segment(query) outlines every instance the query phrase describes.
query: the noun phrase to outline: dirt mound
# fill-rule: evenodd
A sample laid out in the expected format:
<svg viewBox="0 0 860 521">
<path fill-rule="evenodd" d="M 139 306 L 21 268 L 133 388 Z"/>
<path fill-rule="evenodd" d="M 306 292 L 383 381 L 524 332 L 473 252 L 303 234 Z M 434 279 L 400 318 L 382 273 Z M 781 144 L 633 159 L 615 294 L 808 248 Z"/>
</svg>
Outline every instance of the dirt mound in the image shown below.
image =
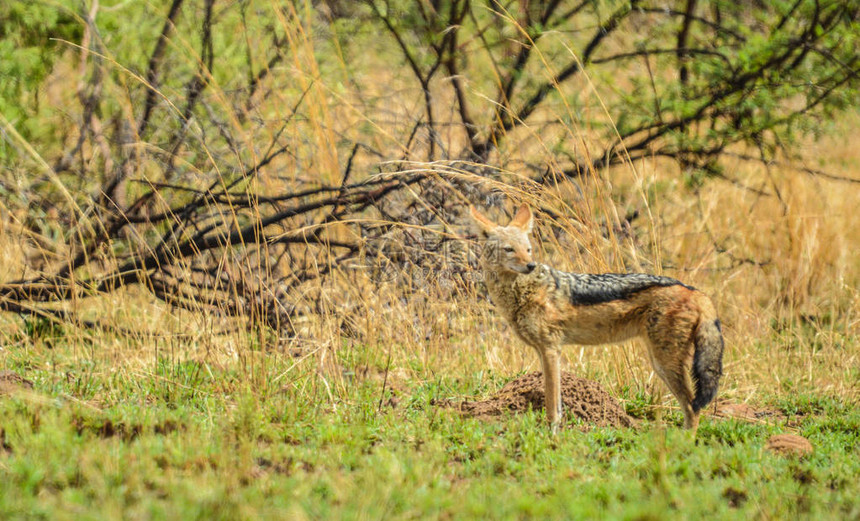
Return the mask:
<svg viewBox="0 0 860 521">
<path fill-rule="evenodd" d="M 779 455 L 788 456 L 803 456 L 812 453 L 814 449 L 809 440 L 799 435 L 785 434 L 779 434 L 770 437 L 767 441 L 765 448 L 770 451 Z"/>
<path fill-rule="evenodd" d="M 562 396 L 565 420 L 577 418 L 587 423 L 599 426 L 624 427 L 633 427 L 637 425 L 637 421 L 628 415 L 618 401 L 613 398 L 598 383 L 577 377 L 570 373 L 562 372 L 561 379 Z M 510 382 L 486 401 L 465 401 L 457 406 L 461 412 L 470 416 L 481 418 L 495 417 L 506 412 L 519 413 L 530 409 L 539 410 L 544 409 L 544 399 L 543 378 L 541 372 L 534 372 L 522 376 Z"/>
</svg>

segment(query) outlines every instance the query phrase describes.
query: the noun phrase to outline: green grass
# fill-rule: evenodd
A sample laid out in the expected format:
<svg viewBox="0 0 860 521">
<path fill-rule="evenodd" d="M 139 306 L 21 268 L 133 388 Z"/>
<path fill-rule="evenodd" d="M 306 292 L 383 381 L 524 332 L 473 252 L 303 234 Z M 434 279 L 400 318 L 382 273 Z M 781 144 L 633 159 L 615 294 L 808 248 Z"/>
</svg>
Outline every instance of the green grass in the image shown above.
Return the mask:
<svg viewBox="0 0 860 521">
<path fill-rule="evenodd" d="M 1 395 L 2 443 L 0 458 L 0 516 L 4 519 L 254 519 L 263 518 L 316 519 L 618 519 L 775 518 L 848 519 L 860 517 L 860 409 L 823 396 L 774 397 L 768 404 L 788 414 L 783 424 L 752 424 L 734 420 L 705 419 L 696 441 L 674 426 L 677 414 L 646 422 L 641 430 L 569 429 L 552 436 L 539 412 L 482 422 L 434 405 L 434 400 L 478 395 L 497 389 L 508 375 L 482 373 L 441 375 L 424 381 L 398 382 L 397 406 L 388 405 L 393 391 L 382 389 L 382 378 L 355 378 L 329 395 L 318 371 L 303 366 L 290 373 L 290 381 L 273 381 L 293 361 L 273 355 L 266 366 L 221 365 L 156 355 L 147 371 L 129 371 L 112 365 L 110 356 L 77 354 L 58 340 L 49 347 L 29 347 L 5 353 L 6 366 L 34 382 L 34 390 Z M 763 450 L 769 435 L 793 430 L 809 438 L 817 450 L 806 458 L 784 458 Z M 631 411 L 647 408 L 641 397 L 630 396 Z M 373 357 L 353 352 L 350 356 L 364 364 Z"/>
</svg>

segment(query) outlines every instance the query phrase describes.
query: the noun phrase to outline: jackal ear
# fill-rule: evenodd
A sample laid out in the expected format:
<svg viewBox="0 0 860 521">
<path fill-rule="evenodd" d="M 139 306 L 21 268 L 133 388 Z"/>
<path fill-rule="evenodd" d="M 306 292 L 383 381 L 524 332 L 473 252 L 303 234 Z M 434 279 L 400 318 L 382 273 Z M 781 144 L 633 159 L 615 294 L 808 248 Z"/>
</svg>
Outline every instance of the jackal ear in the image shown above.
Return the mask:
<svg viewBox="0 0 860 521">
<path fill-rule="evenodd" d="M 472 206 L 470 206 L 470 213 L 473 219 L 478 225 L 480 229 L 481 234 L 485 237 L 499 226 L 491 221 Z"/>
<path fill-rule="evenodd" d="M 531 233 L 533 226 L 533 214 L 528 205 L 522 204 L 508 226 L 514 226 L 521 229 L 527 233 Z"/>
</svg>

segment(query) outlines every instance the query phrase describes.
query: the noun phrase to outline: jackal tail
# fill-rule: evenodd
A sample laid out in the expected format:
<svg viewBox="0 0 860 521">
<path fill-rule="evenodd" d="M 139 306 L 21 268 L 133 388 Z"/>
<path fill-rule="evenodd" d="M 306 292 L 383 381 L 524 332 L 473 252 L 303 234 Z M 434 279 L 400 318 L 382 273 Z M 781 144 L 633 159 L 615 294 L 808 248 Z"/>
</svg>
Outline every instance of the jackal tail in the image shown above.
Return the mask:
<svg viewBox="0 0 860 521">
<path fill-rule="evenodd" d="M 694 412 L 698 412 L 710 403 L 717 394 L 719 380 L 722 374 L 722 357 L 724 345 L 719 318 L 708 317 L 700 322 L 695 333 L 695 347 L 692 371 L 696 384 L 696 391 L 692 406 Z"/>
</svg>

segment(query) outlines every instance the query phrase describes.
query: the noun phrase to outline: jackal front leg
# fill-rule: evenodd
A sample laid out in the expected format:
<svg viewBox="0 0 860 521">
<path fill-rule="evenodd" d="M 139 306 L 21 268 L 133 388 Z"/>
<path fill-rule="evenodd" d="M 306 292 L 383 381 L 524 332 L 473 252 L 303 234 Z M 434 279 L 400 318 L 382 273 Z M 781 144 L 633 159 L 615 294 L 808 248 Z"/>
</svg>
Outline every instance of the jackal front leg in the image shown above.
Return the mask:
<svg viewBox="0 0 860 521">
<path fill-rule="evenodd" d="M 545 407 L 547 418 L 554 433 L 558 430 L 563 415 L 560 384 L 560 373 L 559 352 L 556 347 L 545 347 L 539 350 L 543 375 L 545 395 Z"/>
</svg>

